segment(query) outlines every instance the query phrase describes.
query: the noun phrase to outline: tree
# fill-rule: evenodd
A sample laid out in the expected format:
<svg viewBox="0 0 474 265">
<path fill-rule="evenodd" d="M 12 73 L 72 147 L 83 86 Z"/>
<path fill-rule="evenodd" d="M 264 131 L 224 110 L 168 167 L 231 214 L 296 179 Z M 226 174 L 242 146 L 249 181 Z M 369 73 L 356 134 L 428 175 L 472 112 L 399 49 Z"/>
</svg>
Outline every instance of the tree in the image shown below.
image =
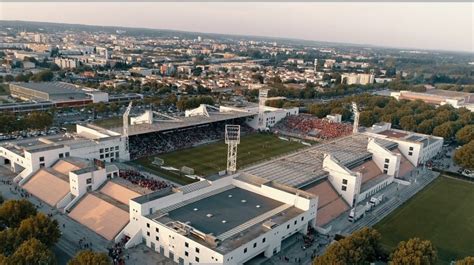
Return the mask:
<svg viewBox="0 0 474 265">
<path fill-rule="evenodd" d="M 17 230 L 17 236 L 19 239 L 26 240 L 33 238 L 39 239 L 42 243 L 49 247 L 53 245 L 60 239 L 61 233 L 58 226 L 58 221 L 51 219 L 42 213 L 37 213 L 36 215 L 23 220 Z"/>
<path fill-rule="evenodd" d="M 353 234 L 341 240 L 330 245 L 329 246 L 324 254 L 313 260 L 313 265 L 340 264 L 365 264 L 379 260 L 384 254 L 380 243 L 381 235 L 374 229 L 366 227 L 353 233 Z"/>
<path fill-rule="evenodd" d="M 29 217 L 37 214 L 37 210 L 33 204 L 25 199 L 20 200 L 9 200 L 3 203 L 0 207 L 0 223 L 7 227 L 15 227 L 19 226 L 21 221 Z"/>
<path fill-rule="evenodd" d="M 40 72 L 36 74 L 35 74 L 30 77 L 30 80 L 35 82 L 50 81 L 53 79 L 54 75 L 52 71 L 50 70 L 45 70 Z"/>
<path fill-rule="evenodd" d="M 42 244 L 38 239 L 32 238 L 22 243 L 14 253 L 8 259 L 8 264 L 23 265 L 52 265 L 56 264 L 55 257 L 51 250 L 48 249 L 46 245 Z"/>
<path fill-rule="evenodd" d="M 422 240 L 419 238 L 413 238 L 406 241 L 401 241 L 393 252 L 390 256 L 390 260 L 389 264 L 394 265 L 409 265 L 413 264 L 426 265 L 435 264 L 437 257 L 437 252 L 435 248 L 429 240 Z"/>
<path fill-rule="evenodd" d="M 361 126 L 369 127 L 376 123 L 376 118 L 373 111 L 364 111 L 360 112 L 359 122 Z"/>
<path fill-rule="evenodd" d="M 28 128 L 35 129 L 44 129 L 51 126 L 53 122 L 53 117 L 51 114 L 44 112 L 33 112 L 31 113 L 30 113 L 26 116 L 25 121 L 28 126 Z"/>
<path fill-rule="evenodd" d="M 467 144 L 464 145 L 460 148 L 455 151 L 454 157 L 454 161 L 459 165 L 465 168 L 470 169 L 474 169 L 474 139 Z"/>
<path fill-rule="evenodd" d="M 456 133 L 456 140 L 459 142 L 457 143 L 464 144 L 468 143 L 473 140 L 474 140 L 474 125 L 468 125 L 466 126 L 465 126 Z"/>
<path fill-rule="evenodd" d="M 474 265 L 474 257 L 469 256 L 461 260 L 456 261 L 455 265 Z"/>
<path fill-rule="evenodd" d="M 70 265 L 107 265 L 112 264 L 109 257 L 104 253 L 99 253 L 88 250 L 84 250 L 77 253 L 76 254 L 67 264 Z"/>
<path fill-rule="evenodd" d="M 445 139 L 449 139 L 453 137 L 455 132 L 456 126 L 455 122 L 449 121 L 437 126 L 433 129 L 433 135 L 437 136 L 442 137 Z"/>
</svg>

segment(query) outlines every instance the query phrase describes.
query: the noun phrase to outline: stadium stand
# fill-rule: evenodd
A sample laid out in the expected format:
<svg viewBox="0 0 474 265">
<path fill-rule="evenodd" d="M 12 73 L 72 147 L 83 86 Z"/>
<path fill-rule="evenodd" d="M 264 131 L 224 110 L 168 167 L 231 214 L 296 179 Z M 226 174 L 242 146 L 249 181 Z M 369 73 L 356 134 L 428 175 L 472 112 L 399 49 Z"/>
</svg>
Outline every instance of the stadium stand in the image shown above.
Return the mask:
<svg viewBox="0 0 474 265">
<path fill-rule="evenodd" d="M 150 190 L 155 191 L 163 189 L 169 186 L 166 182 L 148 178 L 139 172 L 138 171 L 130 170 L 121 170 L 119 174 L 120 177 L 131 182 L 131 183 Z M 128 200 L 127 203 L 128 205 Z"/>
<path fill-rule="evenodd" d="M 316 117 L 309 115 L 305 114 L 301 114 L 297 116 L 289 116 L 284 119 L 278 123 L 274 126 L 273 131 L 284 135 L 287 134 L 293 136 L 297 136 L 300 138 L 313 138 L 327 140 L 349 135 L 352 133 L 352 125 L 343 123 L 337 123 L 324 119 L 320 119 Z"/>
</svg>

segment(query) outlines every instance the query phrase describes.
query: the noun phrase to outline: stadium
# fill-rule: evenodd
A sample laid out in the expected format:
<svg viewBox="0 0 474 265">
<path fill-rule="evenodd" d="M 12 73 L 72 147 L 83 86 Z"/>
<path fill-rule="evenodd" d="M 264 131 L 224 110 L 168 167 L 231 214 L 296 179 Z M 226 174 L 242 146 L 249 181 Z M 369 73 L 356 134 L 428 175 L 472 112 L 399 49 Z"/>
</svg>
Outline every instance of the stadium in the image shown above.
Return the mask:
<svg viewBox="0 0 474 265">
<path fill-rule="evenodd" d="M 357 107 L 353 125 L 340 123 L 331 118 L 323 120 L 305 115 L 298 115 L 297 109 L 278 109 L 265 106 L 266 95 L 262 93 L 259 105 L 242 107 L 217 107 L 202 105 L 186 112 L 184 117 L 174 117 L 157 112 L 149 111 L 130 118 L 131 103 L 124 114 L 122 127 L 107 129 L 92 125 L 78 125 L 75 133 L 9 142 L 0 147 L 0 163 L 18 174 L 14 181 L 32 195 L 65 213 L 70 217 L 104 238 L 126 248 L 130 248 L 142 243 L 180 264 L 199 263 L 241 264 L 259 255 L 270 257 L 279 252 L 283 241 L 297 233 L 307 237 L 316 231 L 325 234 L 331 232 L 332 222 L 367 201 L 393 183 L 408 183 L 404 178 L 419 165 L 428 161 L 439 152 L 443 142 L 442 138 L 392 129 L 390 123 L 377 124 L 370 128 L 359 128 Z M 198 168 L 197 164 L 212 164 L 208 171 Z M 186 182 L 178 183 L 172 174 L 187 178 Z M 149 161 L 144 164 L 136 164 L 139 160 Z M 255 137 L 253 142 L 246 140 Z"/>
</svg>

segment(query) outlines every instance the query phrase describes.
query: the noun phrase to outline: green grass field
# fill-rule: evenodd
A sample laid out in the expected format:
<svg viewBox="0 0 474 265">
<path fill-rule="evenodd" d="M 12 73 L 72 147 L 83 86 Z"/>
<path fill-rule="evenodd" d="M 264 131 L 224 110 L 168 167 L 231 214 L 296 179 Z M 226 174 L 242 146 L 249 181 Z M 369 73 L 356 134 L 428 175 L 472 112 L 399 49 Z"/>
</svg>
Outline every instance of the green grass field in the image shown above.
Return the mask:
<svg viewBox="0 0 474 265">
<path fill-rule="evenodd" d="M 385 247 L 390 251 L 397 245 L 399 241 L 406 240 L 413 237 L 418 237 L 429 240 L 438 248 L 439 264 L 448 264 L 451 260 L 455 260 L 474 255 L 474 184 L 469 183 L 462 181 L 440 176 L 439 178 L 411 199 L 404 205 L 378 223 L 375 227 L 382 235 L 382 241 Z"/>
<path fill-rule="evenodd" d="M 164 159 L 165 165 L 174 167 L 180 169 L 183 165 L 194 169 L 196 174 L 204 176 L 214 174 L 226 168 L 227 150 L 227 145 L 222 141 L 217 142 L 196 147 L 177 151 L 165 154 L 159 155 L 157 157 Z M 251 134 L 253 135 L 243 136 L 238 147 L 238 159 L 237 164 L 238 168 L 282 154 L 297 150 L 305 146 L 300 143 L 284 141 L 273 135 L 267 134 Z M 135 162 L 149 169 L 157 171 L 162 169 L 152 164 L 154 157 L 148 157 L 136 160 Z"/>
</svg>

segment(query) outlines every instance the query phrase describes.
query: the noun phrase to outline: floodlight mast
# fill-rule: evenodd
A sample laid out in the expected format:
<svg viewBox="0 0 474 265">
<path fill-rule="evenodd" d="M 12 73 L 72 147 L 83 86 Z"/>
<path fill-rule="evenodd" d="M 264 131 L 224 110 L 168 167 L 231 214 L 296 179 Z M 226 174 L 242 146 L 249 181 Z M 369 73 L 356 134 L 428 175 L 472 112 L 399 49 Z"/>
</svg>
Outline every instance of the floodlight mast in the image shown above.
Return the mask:
<svg viewBox="0 0 474 265">
<path fill-rule="evenodd" d="M 240 142 L 240 125 L 226 125 L 225 130 L 225 142 L 228 146 L 227 159 L 227 171 L 228 173 L 232 173 L 236 172 L 237 166 L 237 147 Z"/>
<path fill-rule="evenodd" d="M 359 121 L 360 113 L 358 109 L 357 104 L 354 102 L 352 102 L 352 110 L 354 114 L 353 135 L 358 133 Z"/>
<path fill-rule="evenodd" d="M 128 152 L 129 150 L 129 117 L 132 107 L 132 101 L 131 101 L 128 106 L 126 110 L 123 115 L 123 136 L 125 139 L 125 151 Z"/>
</svg>

